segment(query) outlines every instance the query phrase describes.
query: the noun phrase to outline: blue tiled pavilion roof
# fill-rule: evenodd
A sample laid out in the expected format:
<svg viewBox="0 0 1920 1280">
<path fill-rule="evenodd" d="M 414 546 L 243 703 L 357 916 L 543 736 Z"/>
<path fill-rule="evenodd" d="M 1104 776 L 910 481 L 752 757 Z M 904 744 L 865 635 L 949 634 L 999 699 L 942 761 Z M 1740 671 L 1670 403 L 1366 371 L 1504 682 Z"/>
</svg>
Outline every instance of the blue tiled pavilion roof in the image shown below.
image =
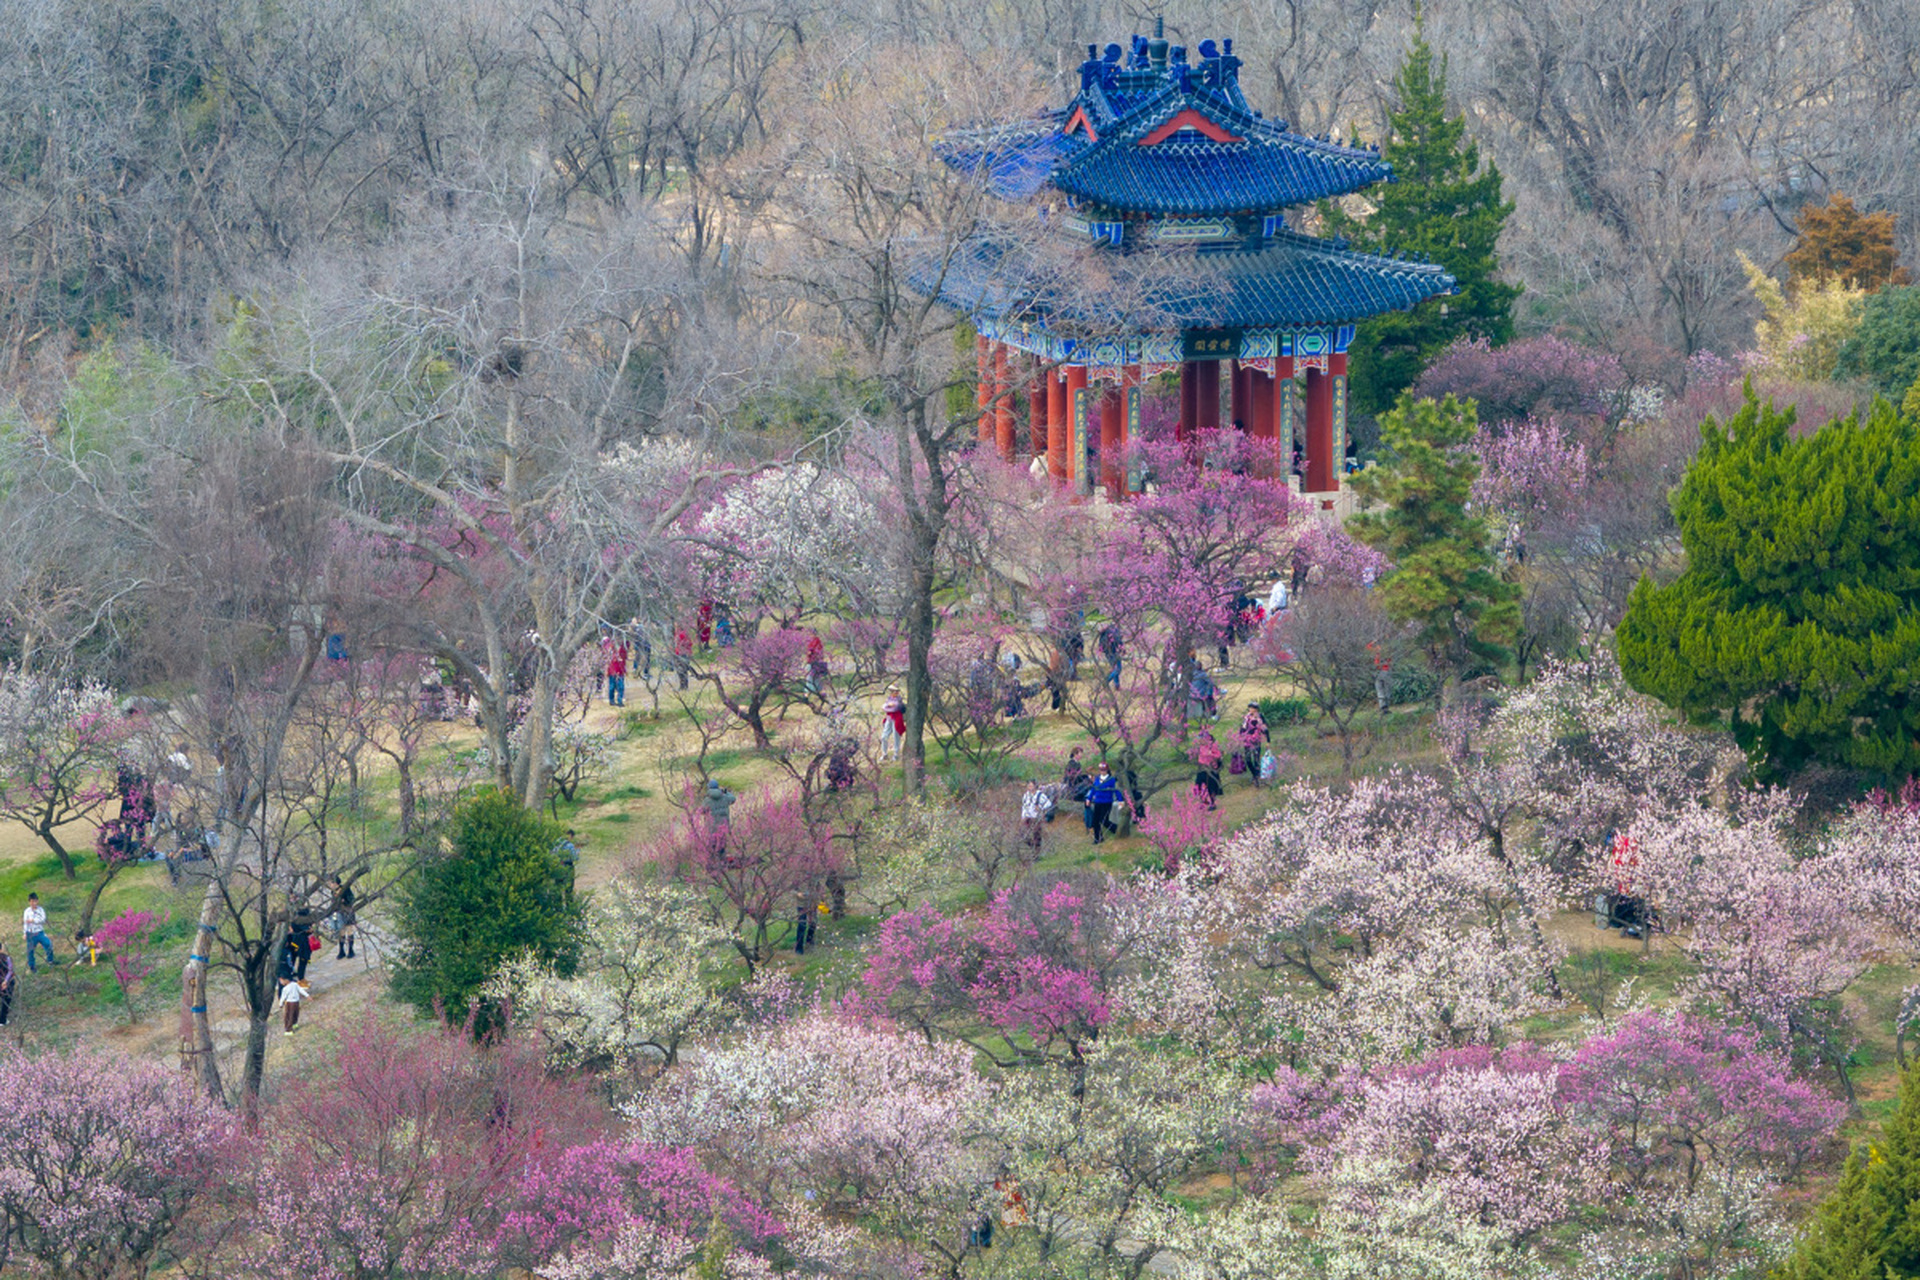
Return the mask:
<svg viewBox="0 0 1920 1280">
<path fill-rule="evenodd" d="M 1042 323 L 1066 336 L 1108 334 L 1124 328 L 1137 332 L 1171 332 L 1191 328 L 1285 328 L 1347 323 L 1412 306 L 1454 290 L 1455 280 L 1438 265 L 1359 253 L 1313 237 L 1282 232 L 1264 239 L 1123 258 L 1138 265 L 1139 279 L 1124 290 L 1093 289 L 1080 297 L 1066 284 L 1049 284 L 1035 264 L 1046 256 L 1029 241 L 983 237 L 965 245 L 941 274 L 924 264 L 914 272 L 914 284 L 959 310 L 988 319 Z M 1094 310 L 1115 292 L 1134 293 L 1125 323 Z M 1082 250 L 1082 259 L 1116 261 L 1096 250 Z M 1079 278 L 1070 267 L 1053 269 L 1058 278 Z"/>
<path fill-rule="evenodd" d="M 1048 184 L 1077 201 L 1114 213 L 1156 216 L 1216 216 L 1270 212 L 1352 192 L 1392 178 L 1391 168 L 1374 149 L 1339 145 L 1293 133 L 1281 122 L 1265 120 L 1249 107 L 1237 81 L 1238 59 L 1227 53 L 1204 56 L 1197 66 L 1178 60 L 1147 62 L 1142 38 L 1136 37 L 1133 59 L 1122 66 L 1118 46 L 1109 46 L 1105 58 L 1092 57 L 1081 67 L 1082 87 L 1068 107 L 1019 124 L 951 134 L 941 147 L 942 158 L 959 170 L 984 173 L 993 192 L 1005 200 L 1026 200 Z M 1149 146 L 1142 142 L 1187 110 L 1199 114 L 1234 140 L 1220 140 L 1194 129 L 1183 129 Z"/>
</svg>

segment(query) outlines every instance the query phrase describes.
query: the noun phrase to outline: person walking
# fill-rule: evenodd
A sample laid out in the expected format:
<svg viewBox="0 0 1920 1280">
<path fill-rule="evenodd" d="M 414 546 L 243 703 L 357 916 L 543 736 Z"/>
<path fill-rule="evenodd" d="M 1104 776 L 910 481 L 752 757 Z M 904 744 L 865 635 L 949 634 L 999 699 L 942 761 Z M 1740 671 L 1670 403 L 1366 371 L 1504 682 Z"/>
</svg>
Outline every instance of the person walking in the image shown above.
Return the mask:
<svg viewBox="0 0 1920 1280">
<path fill-rule="evenodd" d="M 1077 746 L 1071 749 L 1063 768 L 1062 781 L 1065 795 L 1076 801 L 1084 801 L 1088 785 L 1089 776 L 1081 759 L 1083 749 Z"/>
<path fill-rule="evenodd" d="M 817 696 L 824 696 L 830 685 L 830 671 L 825 655 L 824 645 L 817 633 L 810 631 L 806 647 L 806 658 L 809 674 L 806 682 L 808 691 Z"/>
<path fill-rule="evenodd" d="M 312 918 L 304 909 L 294 913 L 291 919 L 287 944 L 292 954 L 295 978 L 304 982 L 312 948 Z"/>
<path fill-rule="evenodd" d="M 906 705 L 901 697 L 899 687 L 890 687 L 882 709 L 882 743 L 883 759 L 896 759 L 900 757 L 906 729 L 905 718 Z"/>
<path fill-rule="evenodd" d="M 357 920 L 354 907 L 355 896 L 351 887 L 343 883 L 339 875 L 334 875 L 331 880 L 334 898 L 334 913 L 338 928 L 338 945 L 336 959 L 355 958 L 355 945 Z"/>
<path fill-rule="evenodd" d="M 1022 839 L 1034 851 L 1040 848 L 1051 803 L 1045 791 L 1036 780 L 1029 780 L 1021 801 Z"/>
<path fill-rule="evenodd" d="M 1123 635 L 1117 623 L 1109 622 L 1099 632 L 1097 644 L 1101 653 L 1110 666 L 1104 681 L 1114 688 L 1119 689 L 1124 643 Z"/>
<path fill-rule="evenodd" d="M 1220 778 L 1220 769 L 1224 754 L 1209 730 L 1202 728 L 1195 741 L 1192 754 L 1197 766 L 1194 782 L 1195 788 L 1205 794 L 1207 809 L 1214 809 L 1223 789 Z"/>
<path fill-rule="evenodd" d="M 1271 740 L 1271 732 L 1261 713 L 1257 702 L 1249 702 L 1238 732 L 1238 740 L 1245 769 L 1254 785 L 1260 786 L 1262 779 L 1262 758 L 1264 746 Z"/>
<path fill-rule="evenodd" d="M 607 698 L 610 706 L 618 707 L 624 705 L 625 680 L 629 653 L 623 641 L 613 647 L 606 666 Z"/>
<path fill-rule="evenodd" d="M 1209 675 L 1195 661 L 1192 666 L 1187 695 L 1186 719 L 1204 719 L 1208 717 L 1215 698 L 1215 686 Z"/>
<path fill-rule="evenodd" d="M 9 1024 L 11 1007 L 16 987 L 17 976 L 11 956 L 7 952 L 3 942 L 0 942 L 0 1028 Z"/>
<path fill-rule="evenodd" d="M 283 1019 L 283 1035 L 290 1037 L 296 1032 L 301 1006 L 309 993 L 300 980 L 284 975 L 280 980 L 279 992 L 276 1003 L 284 1009 Z"/>
<path fill-rule="evenodd" d="M 46 913 L 40 902 L 36 893 L 30 893 L 27 905 L 23 912 L 23 928 L 30 974 L 37 972 L 36 948 L 44 948 L 47 962 L 51 965 L 57 964 L 53 948 L 45 930 L 46 922 Z"/>
<path fill-rule="evenodd" d="M 1091 826 L 1094 845 L 1099 845 L 1107 834 L 1117 834 L 1118 828 L 1110 821 L 1114 806 L 1121 800 L 1121 789 L 1107 762 L 1102 760 L 1092 777 L 1088 800 L 1091 810 Z"/>
</svg>

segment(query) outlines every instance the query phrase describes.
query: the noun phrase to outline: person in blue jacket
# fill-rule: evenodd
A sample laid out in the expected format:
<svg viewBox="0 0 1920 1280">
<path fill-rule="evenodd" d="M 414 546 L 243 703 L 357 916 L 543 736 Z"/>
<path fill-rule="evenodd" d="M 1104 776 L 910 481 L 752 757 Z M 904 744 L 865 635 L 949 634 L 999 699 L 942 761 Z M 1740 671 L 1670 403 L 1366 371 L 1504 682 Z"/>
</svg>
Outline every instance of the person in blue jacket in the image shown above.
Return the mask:
<svg viewBox="0 0 1920 1280">
<path fill-rule="evenodd" d="M 1118 832 L 1111 820 L 1113 808 L 1122 798 L 1122 792 L 1107 763 L 1103 760 L 1097 767 L 1088 796 L 1088 802 L 1092 811 L 1091 827 L 1094 845 L 1100 844 L 1106 834 Z"/>
</svg>

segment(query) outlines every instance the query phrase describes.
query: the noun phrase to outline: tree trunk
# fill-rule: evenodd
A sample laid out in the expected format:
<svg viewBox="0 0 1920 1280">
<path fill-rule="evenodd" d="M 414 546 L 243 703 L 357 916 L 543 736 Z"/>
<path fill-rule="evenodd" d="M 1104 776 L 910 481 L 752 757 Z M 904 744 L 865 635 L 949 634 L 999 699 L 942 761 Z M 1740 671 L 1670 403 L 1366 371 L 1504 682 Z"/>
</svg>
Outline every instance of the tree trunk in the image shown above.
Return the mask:
<svg viewBox="0 0 1920 1280">
<path fill-rule="evenodd" d="M 934 629 L 932 548 L 922 545 L 926 540 L 920 530 L 915 529 L 916 551 L 907 629 L 908 646 L 906 732 L 902 755 L 908 791 L 917 792 L 924 786 L 925 764 L 925 731 L 931 695 L 929 662 Z"/>
<path fill-rule="evenodd" d="M 397 759 L 398 810 L 399 838 L 403 843 L 413 836 L 416 819 L 417 800 L 410 759 L 403 755 Z"/>
<path fill-rule="evenodd" d="M 1522 887 L 1517 869 L 1511 861 L 1505 848 L 1504 832 L 1494 827 L 1489 834 L 1495 857 L 1508 872 L 1510 890 L 1526 918 L 1536 959 L 1540 963 L 1552 997 L 1557 1001 L 1564 998 L 1555 967 L 1548 958 L 1548 950 L 1543 930 Z"/>
<path fill-rule="evenodd" d="M 181 1056 L 183 1068 L 196 1077 L 202 1091 L 215 1101 L 225 1104 L 225 1094 L 214 1053 L 207 1007 L 208 997 L 207 980 L 212 948 L 217 938 L 217 922 L 222 904 L 221 876 L 211 877 L 204 894 L 196 930 L 183 976 Z M 225 870 L 230 872 L 236 853 L 229 851 Z M 230 832 L 224 848 L 235 849 Z"/>
<path fill-rule="evenodd" d="M 38 832 L 44 842 L 60 861 L 66 878 L 70 881 L 77 880 L 77 865 L 72 855 L 53 834 L 53 829 L 50 823 L 43 823 Z"/>
<path fill-rule="evenodd" d="M 91 935 L 94 912 L 104 891 L 124 868 L 124 862 L 108 862 L 105 867 L 102 877 L 91 890 L 83 906 L 81 917 L 77 928 L 80 933 Z"/>
<path fill-rule="evenodd" d="M 545 804 L 553 770 L 552 749 L 552 726 L 558 676 L 551 663 L 544 665 L 535 678 L 524 723 L 525 730 L 520 755 L 514 762 L 514 789 L 524 807 L 536 810 Z"/>
</svg>

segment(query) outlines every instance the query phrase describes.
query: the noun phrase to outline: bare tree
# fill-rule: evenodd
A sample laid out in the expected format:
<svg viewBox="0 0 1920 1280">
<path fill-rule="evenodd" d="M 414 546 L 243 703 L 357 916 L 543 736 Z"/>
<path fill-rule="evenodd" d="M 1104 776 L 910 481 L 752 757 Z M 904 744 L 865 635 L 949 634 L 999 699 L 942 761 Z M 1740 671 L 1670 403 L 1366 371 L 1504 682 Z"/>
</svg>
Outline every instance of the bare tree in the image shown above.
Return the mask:
<svg viewBox="0 0 1920 1280">
<path fill-rule="evenodd" d="M 1266 628 L 1255 649 L 1260 660 L 1277 664 L 1334 728 L 1341 742 L 1343 773 L 1350 777 L 1354 768 L 1354 721 L 1368 705 L 1387 702 L 1379 696 L 1379 681 L 1390 680 L 1392 667 L 1413 653 L 1411 629 L 1391 621 L 1368 590 L 1342 583 L 1325 584 L 1302 596 Z"/>
</svg>

